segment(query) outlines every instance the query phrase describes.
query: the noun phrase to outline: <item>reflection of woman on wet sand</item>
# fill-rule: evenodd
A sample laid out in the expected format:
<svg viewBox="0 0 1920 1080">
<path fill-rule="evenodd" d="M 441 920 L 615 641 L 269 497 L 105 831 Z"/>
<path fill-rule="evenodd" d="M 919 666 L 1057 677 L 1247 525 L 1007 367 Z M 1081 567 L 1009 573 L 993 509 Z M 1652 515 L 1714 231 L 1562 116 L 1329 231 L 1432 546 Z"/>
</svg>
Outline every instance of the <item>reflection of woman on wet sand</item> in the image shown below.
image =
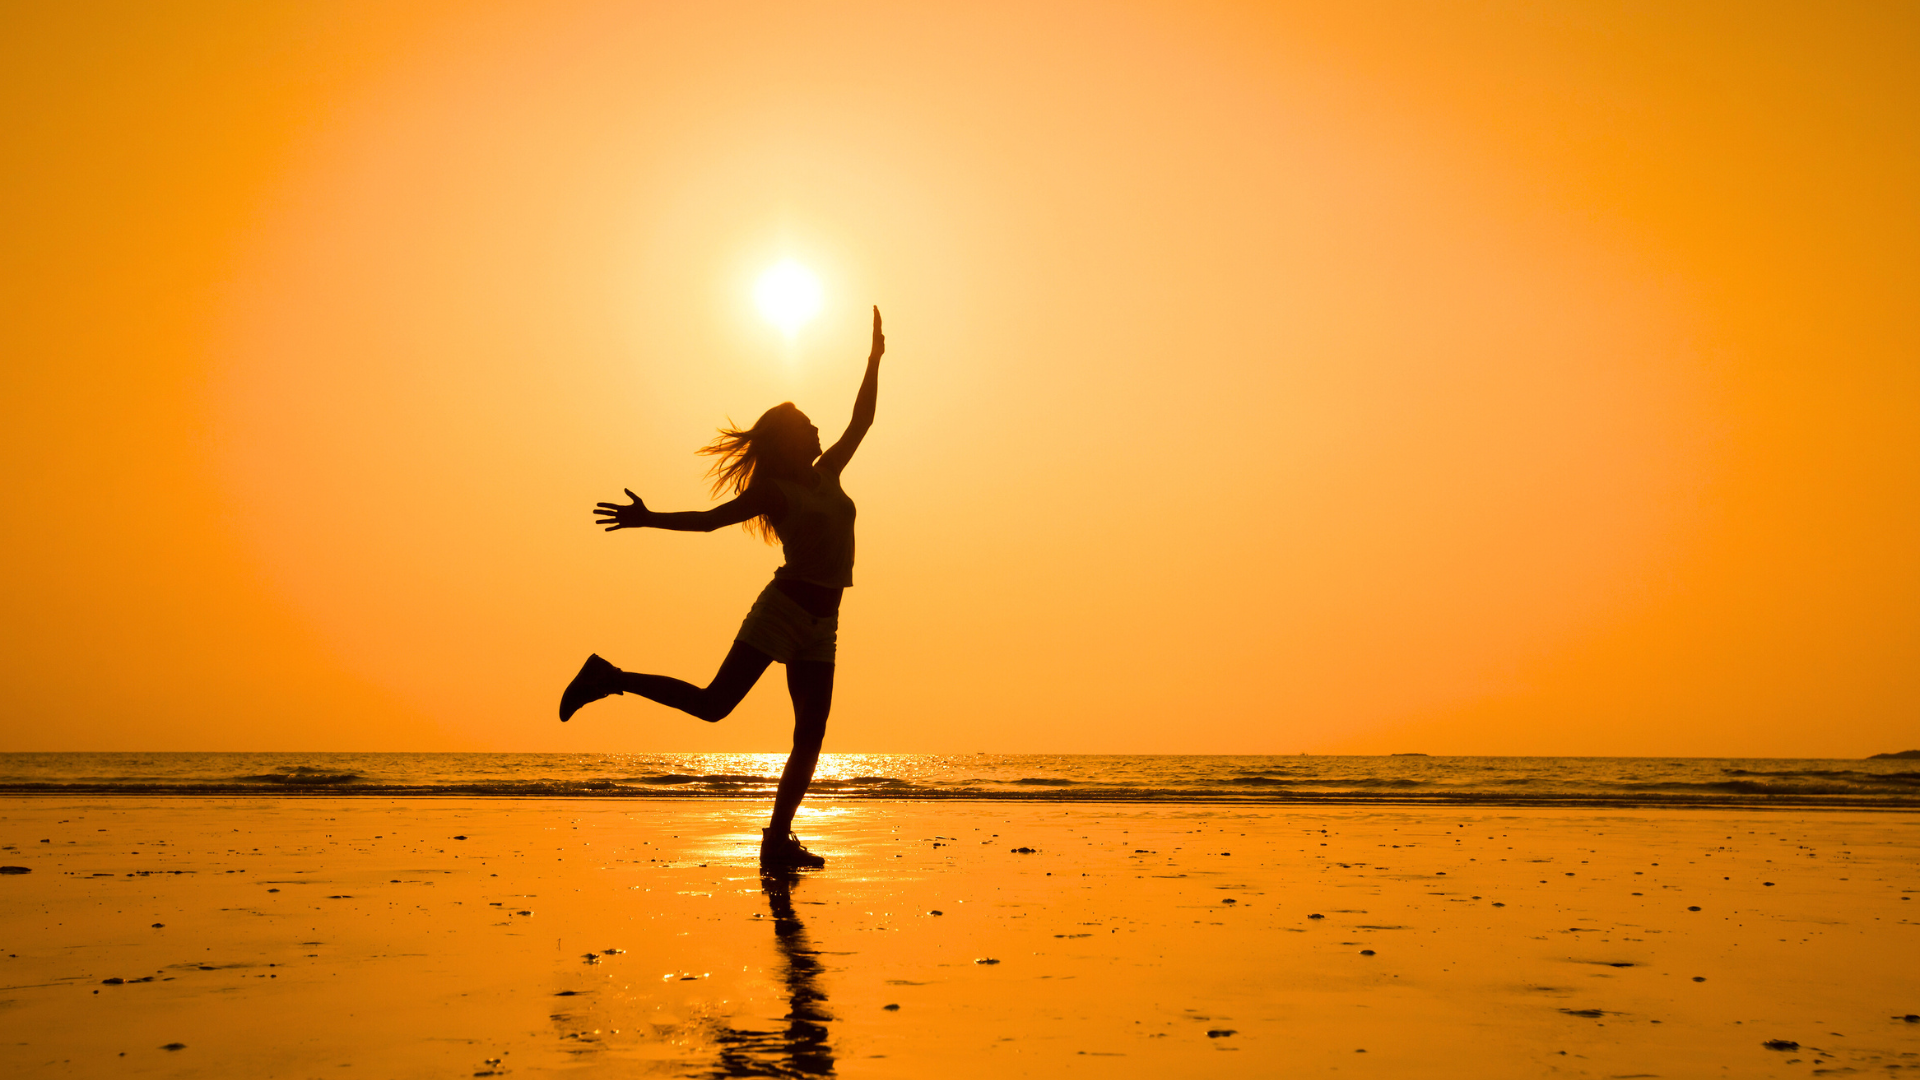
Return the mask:
<svg viewBox="0 0 1920 1080">
<path fill-rule="evenodd" d="M 884 338 L 877 306 L 874 310 L 871 353 L 846 433 L 822 454 L 817 428 L 790 402 L 772 407 L 747 430 L 726 429 L 700 452 L 718 458 L 710 471 L 716 492 L 733 491 L 735 498 L 707 511 L 668 513 L 651 511 L 629 490 L 630 504 L 600 503 L 595 511 L 607 531 L 641 527 L 708 532 L 734 523 L 784 546 L 785 561 L 752 606 L 717 674 L 705 688 L 662 675 L 623 671 L 595 654 L 590 656 L 564 692 L 559 709 L 563 722 L 585 704 L 611 694 L 634 693 L 714 723 L 728 715 L 775 660 L 784 664 L 795 713 L 794 743 L 780 780 L 769 827 L 764 832 L 759 858 L 765 866 L 823 866 L 825 860 L 806 850 L 792 832 L 792 820 L 810 782 L 821 749 L 833 688 L 838 611 L 843 590 L 852 584 L 854 504 L 841 488 L 839 476 L 873 423 Z"/>
<path fill-rule="evenodd" d="M 787 870 L 770 870 L 762 873 L 762 885 L 773 919 L 776 947 L 784 964 L 783 979 L 788 996 L 787 1028 L 778 1032 L 726 1027 L 715 1035 L 719 1048 L 719 1076 L 790 1076 L 823 1077 L 835 1075 L 835 1061 L 826 1024 L 832 1019 L 820 978 L 825 969 L 794 906 L 790 890 L 798 876 Z"/>
</svg>

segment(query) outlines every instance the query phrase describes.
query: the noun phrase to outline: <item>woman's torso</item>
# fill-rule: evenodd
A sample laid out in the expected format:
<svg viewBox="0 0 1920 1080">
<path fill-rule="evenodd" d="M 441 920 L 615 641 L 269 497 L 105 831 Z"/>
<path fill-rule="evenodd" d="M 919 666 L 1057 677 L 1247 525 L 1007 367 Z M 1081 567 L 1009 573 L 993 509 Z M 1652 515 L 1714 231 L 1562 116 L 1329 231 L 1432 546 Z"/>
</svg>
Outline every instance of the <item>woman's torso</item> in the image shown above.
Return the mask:
<svg viewBox="0 0 1920 1080">
<path fill-rule="evenodd" d="M 851 585 L 855 549 L 854 540 L 855 505 L 841 487 L 838 476 L 809 469 L 816 481 L 810 488 L 803 480 L 774 478 L 787 506 L 773 526 L 785 553 L 785 562 L 773 576 L 786 593 L 811 611 L 822 607 L 837 611 L 840 590 Z"/>
</svg>

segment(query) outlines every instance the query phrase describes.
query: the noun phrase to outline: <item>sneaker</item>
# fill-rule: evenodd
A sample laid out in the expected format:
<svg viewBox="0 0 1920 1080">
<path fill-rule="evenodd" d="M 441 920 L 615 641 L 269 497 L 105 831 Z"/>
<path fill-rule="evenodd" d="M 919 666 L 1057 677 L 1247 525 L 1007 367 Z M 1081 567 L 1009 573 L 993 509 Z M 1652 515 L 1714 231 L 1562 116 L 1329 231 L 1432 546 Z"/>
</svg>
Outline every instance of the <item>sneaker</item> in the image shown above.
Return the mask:
<svg viewBox="0 0 1920 1080">
<path fill-rule="evenodd" d="M 614 684 L 614 679 L 621 670 L 594 653 L 585 662 L 563 693 L 559 708 L 559 717 L 562 722 L 569 720 L 574 713 L 586 704 L 606 696 L 623 693 Z"/>
<path fill-rule="evenodd" d="M 776 834 L 769 828 L 763 831 L 763 838 L 760 850 L 760 862 L 763 867 L 812 868 L 823 868 L 826 860 L 804 848 L 794 833 Z"/>
</svg>

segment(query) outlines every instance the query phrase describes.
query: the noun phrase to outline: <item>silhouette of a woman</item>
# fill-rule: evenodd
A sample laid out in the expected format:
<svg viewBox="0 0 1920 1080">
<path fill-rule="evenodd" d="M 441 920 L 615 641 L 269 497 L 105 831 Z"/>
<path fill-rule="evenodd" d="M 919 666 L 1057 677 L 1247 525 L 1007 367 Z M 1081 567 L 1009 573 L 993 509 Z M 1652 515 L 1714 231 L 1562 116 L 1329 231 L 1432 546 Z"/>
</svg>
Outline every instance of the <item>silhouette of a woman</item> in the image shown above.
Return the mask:
<svg viewBox="0 0 1920 1080">
<path fill-rule="evenodd" d="M 872 425 L 876 409 L 878 372 L 885 345 L 880 314 L 874 307 L 871 353 L 848 427 L 840 440 L 822 454 L 817 427 L 789 401 L 767 410 L 748 430 L 726 429 L 700 453 L 718 458 L 710 470 L 716 495 L 730 490 L 736 497 L 707 511 L 668 513 L 652 511 L 629 489 L 630 504 L 599 503 L 594 512 L 607 531 L 644 527 L 706 532 L 737 523 L 784 548 L 785 562 L 756 599 L 713 680 L 704 688 L 667 676 L 624 671 L 597 655 L 591 655 L 563 693 L 558 714 L 564 722 L 585 704 L 611 694 L 634 693 L 713 723 L 730 714 L 772 662 L 784 663 L 796 719 L 793 746 L 779 782 L 769 827 L 763 832 L 760 862 L 769 867 L 820 867 L 826 860 L 806 850 L 792 832 L 793 817 L 810 783 L 821 750 L 833 689 L 838 612 L 843 590 L 852 584 L 855 506 L 840 485 L 840 475 Z"/>
</svg>

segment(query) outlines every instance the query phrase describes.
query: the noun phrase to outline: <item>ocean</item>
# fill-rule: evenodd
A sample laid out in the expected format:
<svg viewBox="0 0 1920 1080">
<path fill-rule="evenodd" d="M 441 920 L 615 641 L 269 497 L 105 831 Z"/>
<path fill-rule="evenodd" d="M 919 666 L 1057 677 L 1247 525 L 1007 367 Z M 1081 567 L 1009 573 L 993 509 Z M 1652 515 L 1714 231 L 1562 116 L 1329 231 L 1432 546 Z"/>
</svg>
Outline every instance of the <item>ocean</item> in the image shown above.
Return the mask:
<svg viewBox="0 0 1920 1080">
<path fill-rule="evenodd" d="M 1204 803 L 1920 809 L 1920 762 L 1905 760 L 1678 758 L 1343 756 L 983 755 L 824 754 L 809 797 L 834 800 L 911 799 Z M 777 754 L 183 753 L 0 753 L 0 795 L 403 796 L 769 799 L 785 756 Z"/>
</svg>

